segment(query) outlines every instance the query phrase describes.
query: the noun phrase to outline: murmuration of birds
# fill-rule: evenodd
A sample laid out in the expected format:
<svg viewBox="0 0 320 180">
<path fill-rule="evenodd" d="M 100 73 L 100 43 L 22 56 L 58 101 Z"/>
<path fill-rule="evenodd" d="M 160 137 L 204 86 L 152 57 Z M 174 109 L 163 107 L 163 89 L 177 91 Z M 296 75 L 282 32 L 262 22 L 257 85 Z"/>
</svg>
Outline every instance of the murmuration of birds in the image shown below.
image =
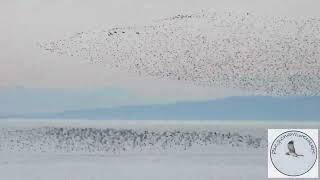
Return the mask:
<svg viewBox="0 0 320 180">
<path fill-rule="evenodd" d="M 45 42 L 40 45 L 45 50 L 65 56 L 75 56 L 87 59 L 92 62 L 107 65 L 111 68 L 136 74 L 142 76 L 146 76 L 181 81 L 198 85 L 222 88 L 241 89 L 256 95 L 287 96 L 313 96 L 320 95 L 320 19 L 314 18 L 299 18 L 260 16 L 250 12 L 242 13 L 227 12 L 223 13 L 218 13 L 210 11 L 202 11 L 198 13 L 187 15 L 179 15 L 154 21 L 148 25 L 116 28 L 111 29 L 76 33 L 72 36 L 61 40 Z"/>
<path fill-rule="evenodd" d="M 143 130 L 129 129 L 99 128 L 89 128 L 45 127 L 40 128 L 24 129 L 8 129 L 2 128 L 0 131 L 0 151 L 19 152 L 50 152 L 93 153 L 123 153 L 152 152 L 156 153 L 171 152 L 180 152 L 187 151 L 193 147 L 201 147 L 203 148 L 213 146 L 229 146 L 235 148 L 239 147 L 253 149 L 261 149 L 266 147 L 266 137 L 257 137 L 243 134 L 228 132 L 221 132 L 209 130 L 181 130 L 177 129 L 167 130 L 161 130 L 155 131 L 148 129 Z"/>
</svg>

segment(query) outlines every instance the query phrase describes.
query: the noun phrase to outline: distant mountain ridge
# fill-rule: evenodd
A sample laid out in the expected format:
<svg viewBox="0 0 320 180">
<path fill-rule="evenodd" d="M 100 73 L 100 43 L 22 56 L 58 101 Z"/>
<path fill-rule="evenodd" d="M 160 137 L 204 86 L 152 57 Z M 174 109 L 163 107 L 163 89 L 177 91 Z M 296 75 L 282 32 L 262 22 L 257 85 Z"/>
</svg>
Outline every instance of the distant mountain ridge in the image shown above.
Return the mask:
<svg viewBox="0 0 320 180">
<path fill-rule="evenodd" d="M 45 113 L 22 115 L 1 117 L 4 118 L 41 118 L 64 119 L 102 119 L 106 120 L 110 119 L 115 120 L 314 120 L 320 120 L 320 113 L 319 109 L 320 105 L 320 96 L 308 97 L 285 97 L 255 96 L 249 96 L 247 97 L 233 97 L 222 99 L 208 101 L 194 102 L 180 102 L 175 104 L 159 105 L 152 105 L 130 106 L 106 108 L 101 108 L 81 110 L 67 111 L 59 113 Z"/>
</svg>

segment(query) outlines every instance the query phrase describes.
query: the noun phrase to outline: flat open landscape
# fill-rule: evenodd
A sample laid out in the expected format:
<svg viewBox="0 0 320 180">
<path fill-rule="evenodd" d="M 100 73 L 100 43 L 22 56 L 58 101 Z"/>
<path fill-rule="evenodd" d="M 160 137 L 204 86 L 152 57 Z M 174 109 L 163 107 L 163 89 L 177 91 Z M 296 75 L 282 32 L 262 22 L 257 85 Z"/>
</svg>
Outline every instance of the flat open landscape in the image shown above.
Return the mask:
<svg viewBox="0 0 320 180">
<path fill-rule="evenodd" d="M 0 180 L 262 180 L 271 177 L 318 177 L 318 130 L 320 126 L 320 0 L 122 0 L 0 0 Z M 306 131 L 300 129 L 314 129 Z"/>
<path fill-rule="evenodd" d="M 202 121 L 198 122 L 190 121 L 111 121 L 41 120 L 1 120 L 0 125 L 0 170 L 1 178 L 13 180 L 86 180 L 111 179 L 115 180 L 134 179 L 158 179 L 193 180 L 200 179 L 204 180 L 221 179 L 267 179 L 267 128 L 320 128 L 320 123 L 285 123 L 235 122 Z"/>
</svg>

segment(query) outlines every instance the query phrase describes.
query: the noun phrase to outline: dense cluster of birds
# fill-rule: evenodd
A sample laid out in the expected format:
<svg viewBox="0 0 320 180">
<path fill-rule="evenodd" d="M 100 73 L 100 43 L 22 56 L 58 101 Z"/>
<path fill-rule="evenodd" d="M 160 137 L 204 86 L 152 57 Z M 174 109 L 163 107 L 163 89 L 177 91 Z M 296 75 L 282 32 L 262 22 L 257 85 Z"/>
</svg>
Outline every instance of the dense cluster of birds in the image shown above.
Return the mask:
<svg viewBox="0 0 320 180">
<path fill-rule="evenodd" d="M 106 64 L 113 68 L 135 73 L 139 75 L 190 82 L 200 85 L 211 86 L 222 88 L 230 88 L 241 89 L 254 94 L 280 96 L 293 95 L 320 95 L 320 19 L 314 18 L 298 18 L 258 16 L 252 13 L 235 13 L 231 12 L 219 13 L 208 11 L 203 11 L 198 13 L 187 15 L 179 15 L 158 20 L 145 26 L 122 27 L 98 31 L 81 32 L 67 38 L 56 41 L 44 42 L 40 46 L 46 50 L 63 55 L 78 56 L 96 63 Z"/>
<path fill-rule="evenodd" d="M 43 128 L 23 129 L 6 129 L 4 128 L 0 130 L 0 151 L 19 152 L 54 152 L 103 153 L 107 153 L 144 152 L 178 152 L 185 151 L 193 147 L 201 146 L 201 149 L 211 145 L 224 145 L 237 147 L 254 148 L 264 148 L 266 145 L 266 137 L 256 137 L 249 135 L 242 135 L 238 133 L 225 133 L 206 130 L 170 130 L 154 131 L 149 129 L 141 130 L 131 129 L 95 128 L 91 128 L 41 127 Z"/>
</svg>

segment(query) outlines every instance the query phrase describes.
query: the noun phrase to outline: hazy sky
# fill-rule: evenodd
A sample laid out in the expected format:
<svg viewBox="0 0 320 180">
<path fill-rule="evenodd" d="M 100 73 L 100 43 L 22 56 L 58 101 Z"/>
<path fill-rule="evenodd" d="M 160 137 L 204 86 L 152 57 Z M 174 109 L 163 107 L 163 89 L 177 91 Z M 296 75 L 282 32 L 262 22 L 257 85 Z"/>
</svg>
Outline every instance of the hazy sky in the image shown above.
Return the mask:
<svg viewBox="0 0 320 180">
<path fill-rule="evenodd" d="M 146 24 L 152 20 L 181 13 L 191 12 L 195 12 L 202 9 L 231 10 L 243 11 L 248 10 L 256 13 L 269 14 L 276 14 L 292 16 L 320 16 L 320 1 L 316 0 L 223 0 L 172 0 L 168 1 L 150 0 L 49 0 L 1 0 L 0 5 L 0 45 L 1 49 L 0 58 L 0 86 L 11 86 L 18 85 L 40 87 L 59 87 L 106 86 L 122 83 L 127 84 L 127 81 L 132 81 L 127 74 L 121 73 L 116 74 L 105 68 L 100 66 L 90 65 L 84 60 L 76 58 L 55 56 L 56 55 L 44 52 L 36 46 L 37 42 L 60 39 L 76 32 L 120 26 L 140 24 Z"/>
<path fill-rule="evenodd" d="M 208 99 L 225 95 L 239 95 L 243 92 L 232 92 L 221 90 L 217 90 L 211 87 L 201 87 L 169 81 L 142 78 L 122 72 L 113 72 L 109 69 L 100 65 L 92 65 L 85 60 L 73 57 L 64 57 L 45 52 L 37 46 L 37 42 L 60 39 L 76 32 L 130 25 L 147 24 L 152 20 L 182 13 L 195 12 L 205 9 L 213 9 L 219 11 L 253 11 L 258 14 L 294 16 L 298 17 L 305 16 L 320 17 L 320 0 L 314 0 L 164 0 L 48 0 L 0 0 L 0 7 L 0 88 L 21 86 L 32 88 L 61 88 L 66 89 L 101 88 L 108 87 L 125 89 L 139 96 L 164 97 L 164 101 L 171 99 L 183 100 L 194 99 Z"/>
</svg>

